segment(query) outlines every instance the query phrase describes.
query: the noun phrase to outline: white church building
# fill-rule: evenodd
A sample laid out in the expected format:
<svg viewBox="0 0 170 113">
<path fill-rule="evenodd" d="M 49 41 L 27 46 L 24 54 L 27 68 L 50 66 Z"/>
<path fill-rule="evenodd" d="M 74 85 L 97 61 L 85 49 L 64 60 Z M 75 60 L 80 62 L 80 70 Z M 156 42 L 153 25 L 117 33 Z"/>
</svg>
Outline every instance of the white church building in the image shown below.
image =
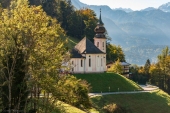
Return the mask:
<svg viewBox="0 0 170 113">
<path fill-rule="evenodd" d="M 72 49 L 71 54 L 70 64 L 71 66 L 70 72 L 73 73 L 102 73 L 106 71 L 107 70 L 106 65 L 106 42 L 105 31 L 106 31 L 103 23 L 101 17 L 101 10 L 100 13 L 99 22 L 97 24 L 96 28 L 94 30 L 96 34 L 95 33 L 94 40 L 94 44 L 87 38 L 85 37 Z"/>
</svg>

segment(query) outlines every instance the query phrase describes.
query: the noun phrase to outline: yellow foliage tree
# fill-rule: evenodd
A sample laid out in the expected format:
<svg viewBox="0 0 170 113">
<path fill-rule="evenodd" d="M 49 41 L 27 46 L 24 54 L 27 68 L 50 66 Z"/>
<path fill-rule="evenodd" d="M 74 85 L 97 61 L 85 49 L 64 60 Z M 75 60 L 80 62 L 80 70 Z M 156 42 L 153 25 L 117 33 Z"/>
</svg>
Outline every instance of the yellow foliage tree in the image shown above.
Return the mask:
<svg viewBox="0 0 170 113">
<path fill-rule="evenodd" d="M 0 49 L 0 63 L 3 64 L 2 58 L 6 64 L 1 66 L 1 71 L 6 68 L 7 72 L 6 75 L 1 74 L 5 79 L 4 83 L 7 83 L 8 90 L 7 99 L 8 106 L 4 106 L 9 109 L 9 113 L 11 113 L 11 109 L 20 109 L 20 105 L 21 100 L 18 100 L 17 105 L 13 106 L 12 101 L 13 97 L 12 92 L 13 87 L 15 87 L 13 83 L 14 79 L 15 71 L 17 63 L 17 59 L 20 59 L 19 52 L 23 53 L 23 64 L 25 65 L 25 69 L 23 70 L 26 74 L 21 76 L 25 76 L 29 81 L 27 81 L 29 90 L 34 92 L 36 98 L 39 96 L 40 88 L 53 95 L 57 94 L 56 87 L 57 89 L 56 83 L 59 78 L 59 74 L 58 70 L 59 70 L 62 64 L 63 59 L 63 55 L 65 52 L 64 46 L 64 42 L 62 39 L 65 35 L 62 29 L 55 19 L 50 18 L 52 17 L 47 16 L 40 6 L 36 7 L 37 6 L 29 6 L 27 0 L 13 0 L 9 9 L 4 9 L 2 12 L 2 16 L 0 16 L 0 44 L 1 42 Z M 11 63 L 10 67 L 8 64 L 9 60 Z M 33 108 L 36 109 L 36 103 Z M 10 60 L 8 59 L 10 55 Z"/>
<path fill-rule="evenodd" d="M 122 74 L 123 72 L 123 68 L 119 59 L 108 69 L 109 72 L 113 72 L 118 74 Z"/>
</svg>

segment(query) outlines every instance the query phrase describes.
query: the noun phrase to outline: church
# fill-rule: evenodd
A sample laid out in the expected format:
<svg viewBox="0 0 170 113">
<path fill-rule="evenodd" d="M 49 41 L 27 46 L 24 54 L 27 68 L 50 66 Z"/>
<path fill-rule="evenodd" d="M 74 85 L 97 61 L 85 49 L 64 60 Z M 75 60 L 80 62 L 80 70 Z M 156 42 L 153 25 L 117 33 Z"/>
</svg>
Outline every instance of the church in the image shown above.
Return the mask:
<svg viewBox="0 0 170 113">
<path fill-rule="evenodd" d="M 72 49 L 71 54 L 70 63 L 71 67 L 70 72 L 73 73 L 102 73 L 106 71 L 106 44 L 105 29 L 103 21 L 102 23 L 101 14 L 101 10 L 100 13 L 99 20 L 95 29 L 94 30 L 95 34 L 94 39 L 94 44 L 87 38 L 85 37 Z"/>
</svg>

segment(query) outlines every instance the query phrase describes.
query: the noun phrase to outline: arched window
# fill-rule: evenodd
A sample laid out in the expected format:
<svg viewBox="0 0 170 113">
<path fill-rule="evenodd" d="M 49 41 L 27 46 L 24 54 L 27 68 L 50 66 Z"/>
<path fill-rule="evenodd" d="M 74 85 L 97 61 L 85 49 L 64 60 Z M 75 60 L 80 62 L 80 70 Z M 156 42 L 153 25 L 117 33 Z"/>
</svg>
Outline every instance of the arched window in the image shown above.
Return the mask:
<svg viewBox="0 0 170 113">
<path fill-rule="evenodd" d="M 97 42 L 97 47 L 99 47 L 99 42 Z"/>
<path fill-rule="evenodd" d="M 103 51 L 104 49 L 104 41 L 103 43 Z"/>
<path fill-rule="evenodd" d="M 81 67 L 83 67 L 83 60 L 81 58 Z"/>
<path fill-rule="evenodd" d="M 91 67 L 91 59 L 89 55 L 89 67 Z"/>
<path fill-rule="evenodd" d="M 101 67 L 102 65 L 102 57 L 101 59 Z"/>
</svg>

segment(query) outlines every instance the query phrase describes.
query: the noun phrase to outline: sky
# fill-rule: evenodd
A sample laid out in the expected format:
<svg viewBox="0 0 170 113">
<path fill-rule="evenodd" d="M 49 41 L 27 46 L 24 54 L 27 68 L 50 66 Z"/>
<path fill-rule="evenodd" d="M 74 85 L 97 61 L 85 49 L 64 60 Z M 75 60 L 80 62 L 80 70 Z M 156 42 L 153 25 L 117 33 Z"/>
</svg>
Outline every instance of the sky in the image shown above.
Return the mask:
<svg viewBox="0 0 170 113">
<path fill-rule="evenodd" d="M 111 6 L 109 7 L 113 9 L 116 8 L 131 8 L 133 10 L 139 10 L 144 9 L 148 7 L 151 7 L 158 8 L 160 5 L 170 2 L 170 0 L 78 0 L 81 1 L 83 3 L 90 5 L 106 5 Z"/>
</svg>

